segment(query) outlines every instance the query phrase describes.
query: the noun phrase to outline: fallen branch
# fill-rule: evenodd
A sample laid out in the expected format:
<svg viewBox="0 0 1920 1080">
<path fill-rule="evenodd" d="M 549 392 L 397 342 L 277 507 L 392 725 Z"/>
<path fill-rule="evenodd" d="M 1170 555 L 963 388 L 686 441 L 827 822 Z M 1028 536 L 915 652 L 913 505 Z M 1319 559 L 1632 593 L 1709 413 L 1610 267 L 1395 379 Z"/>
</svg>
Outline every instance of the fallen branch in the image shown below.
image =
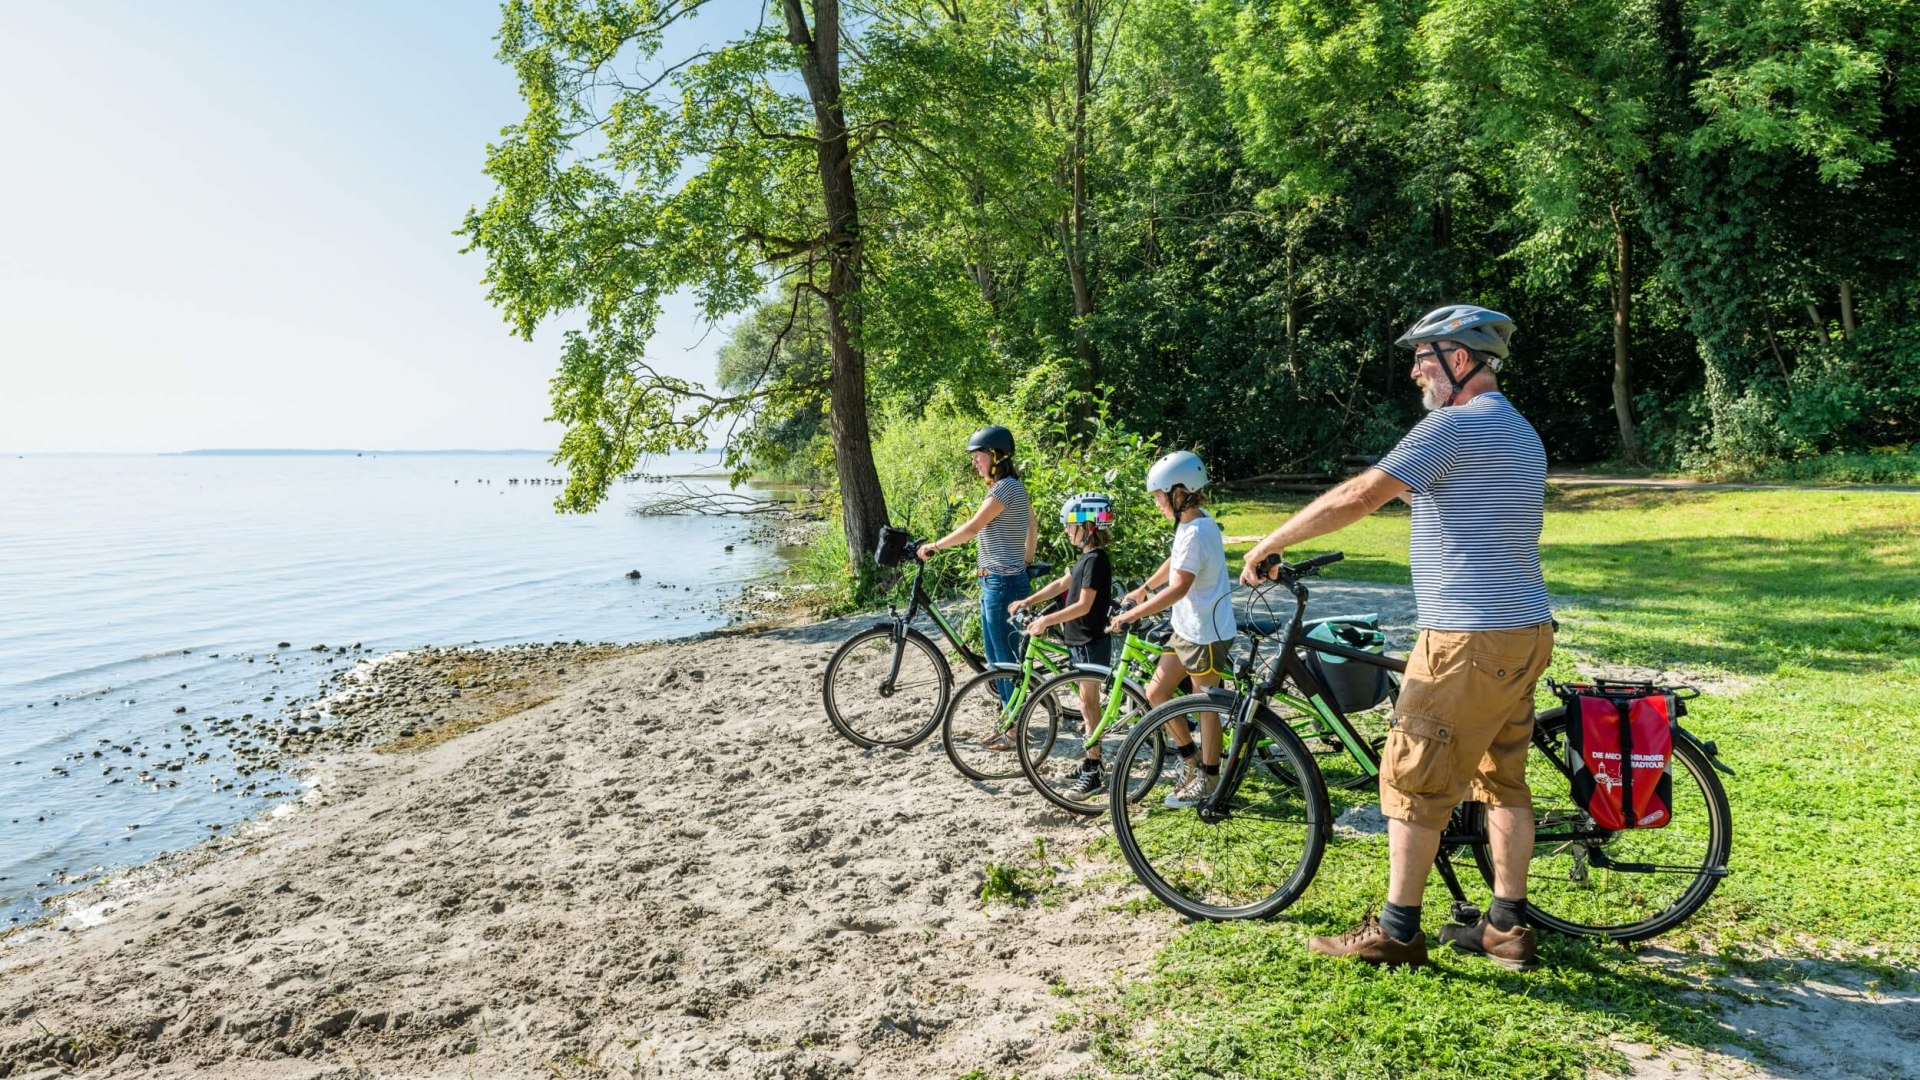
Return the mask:
<svg viewBox="0 0 1920 1080">
<path fill-rule="evenodd" d="M 632 511 L 641 516 L 675 516 L 684 515 L 719 516 L 792 515 L 793 507 L 786 502 L 728 491 L 703 491 L 695 489 L 682 482 L 673 481 L 666 491 L 637 500 Z"/>
</svg>

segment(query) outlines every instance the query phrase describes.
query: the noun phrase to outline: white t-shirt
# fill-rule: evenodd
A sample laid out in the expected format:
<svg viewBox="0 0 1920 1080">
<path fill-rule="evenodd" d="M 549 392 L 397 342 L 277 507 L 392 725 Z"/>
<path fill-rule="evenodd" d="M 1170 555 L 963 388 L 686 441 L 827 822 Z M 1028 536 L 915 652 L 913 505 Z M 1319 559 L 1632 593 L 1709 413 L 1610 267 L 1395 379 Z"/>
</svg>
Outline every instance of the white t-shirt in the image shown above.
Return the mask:
<svg viewBox="0 0 1920 1080">
<path fill-rule="evenodd" d="M 1232 640 L 1237 634 L 1231 598 L 1232 582 L 1228 574 L 1222 532 L 1215 520 L 1203 512 L 1197 518 L 1177 525 L 1169 569 L 1194 574 L 1194 580 L 1187 594 L 1171 606 L 1171 621 L 1174 634 L 1200 645 Z"/>
</svg>

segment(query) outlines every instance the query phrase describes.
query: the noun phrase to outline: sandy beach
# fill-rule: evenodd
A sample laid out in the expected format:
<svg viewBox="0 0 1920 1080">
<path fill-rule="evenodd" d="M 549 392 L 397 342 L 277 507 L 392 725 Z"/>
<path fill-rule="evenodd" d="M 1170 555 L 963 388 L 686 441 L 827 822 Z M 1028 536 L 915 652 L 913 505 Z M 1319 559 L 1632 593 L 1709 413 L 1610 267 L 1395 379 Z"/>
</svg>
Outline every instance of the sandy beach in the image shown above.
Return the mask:
<svg viewBox="0 0 1920 1080">
<path fill-rule="evenodd" d="M 984 906 L 977 896 L 986 862 L 1031 863 L 1040 837 L 1063 886 L 1089 872 L 1076 853 L 1098 833 L 1036 799 L 962 781 L 934 745 L 912 752 L 860 752 L 834 736 L 820 714 L 818 676 L 846 624 L 585 653 L 446 698 L 426 716 L 422 683 L 488 679 L 486 652 L 413 655 L 377 665 L 356 693 L 352 742 L 388 746 L 387 753 L 343 747 L 315 758 L 301 807 L 72 898 L 56 923 L 17 935 L 0 959 L 0 1076 L 63 1075 L 74 1065 L 105 1075 L 250 1077 L 563 1075 L 796 1077 L 950 1075 L 997 1064 L 1035 1076 L 1070 1076 L 1089 1067 L 1085 1035 L 1050 1029 L 1060 1001 L 1050 986 L 1103 986 L 1142 967 L 1176 924 L 1171 914 L 1110 912 L 1123 888 L 1066 889 L 1063 903 Z"/>
<path fill-rule="evenodd" d="M 1025 791 L 962 781 L 934 744 L 909 752 L 860 752 L 834 736 L 819 710 L 819 671 L 855 620 L 643 646 L 423 651 L 367 666 L 342 681 L 337 736 L 308 737 L 310 789 L 300 806 L 71 897 L 62 916 L 0 945 L 0 1076 L 307 1077 L 555 1076 L 800 1078 L 1101 1075 L 1085 1026 L 1056 1023 L 1071 990 L 1084 1010 L 1143 972 L 1179 922 L 1163 908 L 1126 901 L 1145 895 L 1090 847 L 1105 825 L 1068 818 Z M 1029 866 L 1060 886 L 1025 906 L 979 899 L 987 863 Z M 1404 648 L 1412 610 L 1404 590 L 1346 585 L 1315 610 L 1382 610 Z M 1650 1062 L 1660 1075 L 1721 1075 L 1692 1060 Z"/>
</svg>

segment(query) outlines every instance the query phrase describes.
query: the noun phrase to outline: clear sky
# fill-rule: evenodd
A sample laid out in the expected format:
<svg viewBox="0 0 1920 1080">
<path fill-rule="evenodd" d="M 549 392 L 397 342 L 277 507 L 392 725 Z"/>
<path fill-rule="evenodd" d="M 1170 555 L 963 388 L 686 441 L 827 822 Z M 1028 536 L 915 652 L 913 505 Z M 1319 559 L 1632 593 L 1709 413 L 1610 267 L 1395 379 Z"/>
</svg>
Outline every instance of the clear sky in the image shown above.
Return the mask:
<svg viewBox="0 0 1920 1080">
<path fill-rule="evenodd" d="M 544 331 L 531 345 L 511 336 L 479 284 L 485 264 L 452 234 L 467 208 L 489 195 L 483 148 L 523 113 L 510 72 L 494 58 L 499 9 L 490 2 L 215 3 L 204 0 L 63 3 L 0 1 L 0 451 L 165 451 L 205 447 L 552 448 L 560 429 L 544 420 L 560 333 Z M 685 303 L 665 316 L 650 356 L 663 369 L 708 382 L 723 329 L 708 334 Z M 693 43 L 730 33 L 759 14 L 754 0 L 726 0 L 682 34 Z"/>
</svg>

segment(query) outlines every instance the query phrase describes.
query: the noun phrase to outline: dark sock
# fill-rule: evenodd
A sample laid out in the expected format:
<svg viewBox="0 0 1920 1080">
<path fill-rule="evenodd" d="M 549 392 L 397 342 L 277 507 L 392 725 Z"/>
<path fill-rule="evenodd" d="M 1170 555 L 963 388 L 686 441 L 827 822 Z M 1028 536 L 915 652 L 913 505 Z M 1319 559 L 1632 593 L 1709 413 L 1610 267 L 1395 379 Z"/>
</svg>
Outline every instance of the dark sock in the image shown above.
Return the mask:
<svg viewBox="0 0 1920 1080">
<path fill-rule="evenodd" d="M 1174 748 L 1177 754 L 1183 759 L 1191 759 L 1197 750 L 1197 743 L 1190 743 L 1184 746 L 1176 744 Z"/>
<path fill-rule="evenodd" d="M 1083 772 L 1099 774 L 1101 767 L 1101 759 L 1088 757 L 1084 759 L 1081 768 Z"/>
<path fill-rule="evenodd" d="M 1379 918 L 1380 923 L 1389 936 L 1399 941 L 1409 942 L 1421 931 L 1421 905 L 1403 906 L 1389 902 L 1384 905 Z"/>
<path fill-rule="evenodd" d="M 1220 765 L 1217 763 L 1210 765 L 1202 763 L 1200 767 L 1202 773 L 1207 775 L 1214 776 L 1219 775 L 1220 769 Z"/>
<path fill-rule="evenodd" d="M 1510 931 L 1525 922 L 1524 899 L 1504 899 L 1496 896 L 1486 914 L 1486 921 L 1496 928 L 1505 931 Z"/>
</svg>

